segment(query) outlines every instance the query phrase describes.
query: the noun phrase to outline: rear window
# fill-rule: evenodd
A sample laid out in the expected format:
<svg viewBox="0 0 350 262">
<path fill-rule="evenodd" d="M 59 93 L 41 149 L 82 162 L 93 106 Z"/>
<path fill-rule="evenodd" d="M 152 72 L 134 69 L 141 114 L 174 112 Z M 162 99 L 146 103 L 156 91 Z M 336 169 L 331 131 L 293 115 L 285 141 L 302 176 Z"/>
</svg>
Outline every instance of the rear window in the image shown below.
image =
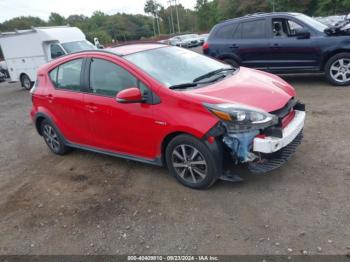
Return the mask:
<svg viewBox="0 0 350 262">
<path fill-rule="evenodd" d="M 265 38 L 265 19 L 260 19 L 258 20 L 250 21 L 242 23 L 242 38 L 246 39 L 250 39 Z"/>
<path fill-rule="evenodd" d="M 235 29 L 238 26 L 235 24 L 228 24 L 220 27 L 215 35 L 217 38 L 226 39 L 231 39 L 233 37 L 233 33 Z"/>
<path fill-rule="evenodd" d="M 61 89 L 76 91 L 80 91 L 80 78 L 82 63 L 83 59 L 76 59 L 71 61 L 70 61 L 60 65 L 51 71 L 50 70 L 49 76 L 56 88 Z"/>
</svg>

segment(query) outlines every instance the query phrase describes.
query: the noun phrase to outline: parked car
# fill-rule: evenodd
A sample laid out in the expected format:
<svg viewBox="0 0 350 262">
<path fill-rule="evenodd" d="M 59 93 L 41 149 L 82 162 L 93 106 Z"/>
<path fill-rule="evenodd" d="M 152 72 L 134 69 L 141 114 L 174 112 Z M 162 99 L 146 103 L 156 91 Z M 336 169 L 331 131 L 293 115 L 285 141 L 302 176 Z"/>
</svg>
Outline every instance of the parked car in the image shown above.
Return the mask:
<svg viewBox="0 0 350 262">
<path fill-rule="evenodd" d="M 303 14 L 297 13 L 266 13 L 250 15 L 225 21 L 214 26 L 211 32 L 207 42 L 203 47 L 204 54 L 224 61 L 236 67 L 240 65 L 278 73 L 321 72 L 325 72 L 327 78 L 330 83 L 341 86 L 350 84 L 350 36 L 344 31 L 337 34 L 332 33 L 331 30 L 327 30 L 327 26 Z"/>
<path fill-rule="evenodd" d="M 5 61 L 0 61 L 0 73 L 1 73 L 3 74 L 5 78 L 9 78 L 9 74 L 7 65 Z"/>
<path fill-rule="evenodd" d="M 207 33 L 208 34 L 203 34 L 199 35 L 200 40 L 200 44 L 202 45 L 207 41 L 209 34 Z"/>
<path fill-rule="evenodd" d="M 6 77 L 5 74 L 4 75 L 1 71 L 0 73 L 0 82 L 1 82 L 5 81 Z"/>
<path fill-rule="evenodd" d="M 252 172 L 260 173 L 272 170 L 282 165 L 294 152 L 302 137 L 305 115 L 305 106 L 297 100 L 294 88 L 276 75 L 243 67 L 235 69 L 226 64 L 186 49 L 160 44 L 132 44 L 101 51 L 87 51 L 62 57 L 51 62 L 39 69 L 36 85 L 32 90 L 32 104 L 31 115 L 37 130 L 53 153 L 60 155 L 67 153 L 70 148 L 79 148 L 161 166 L 166 165 L 173 176 L 181 183 L 192 188 L 208 188 L 218 179 L 235 180 L 235 176 L 225 172 L 224 161 L 237 164 L 245 163 Z"/>
<path fill-rule="evenodd" d="M 185 35 L 181 35 L 173 37 L 169 39 L 169 43 L 170 45 L 184 47 L 189 48 L 199 46 L 201 43 L 201 41 L 198 35 L 196 34 L 187 34 Z"/>
<path fill-rule="evenodd" d="M 95 48 L 91 43 L 87 41 L 85 36 L 79 28 L 66 26 L 60 26 L 56 27 L 39 27 L 26 30 L 17 30 L 14 32 L 4 32 L 0 33 L 0 46 L 6 62 L 11 81 L 20 81 L 22 86 L 26 89 L 31 89 L 36 79 L 36 70 L 42 65 L 51 60 L 64 55 L 76 52 Z"/>
</svg>

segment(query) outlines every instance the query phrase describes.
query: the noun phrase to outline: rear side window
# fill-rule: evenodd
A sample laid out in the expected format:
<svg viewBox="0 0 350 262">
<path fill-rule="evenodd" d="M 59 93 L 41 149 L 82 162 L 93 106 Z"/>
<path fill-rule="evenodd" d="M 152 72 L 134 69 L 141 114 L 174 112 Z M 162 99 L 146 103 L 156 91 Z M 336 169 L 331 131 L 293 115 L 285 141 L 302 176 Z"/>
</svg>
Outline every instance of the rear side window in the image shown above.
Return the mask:
<svg viewBox="0 0 350 262">
<path fill-rule="evenodd" d="M 236 24 L 227 24 L 229 25 L 224 25 L 220 27 L 215 35 L 217 38 L 224 39 L 231 39 L 233 37 L 233 33 L 236 27 Z"/>
<path fill-rule="evenodd" d="M 102 59 L 98 59 L 94 58 L 91 62 L 90 71 L 90 87 L 93 93 L 99 94 L 107 96 L 115 97 L 117 93 L 124 89 L 132 87 L 137 87 L 137 79 L 127 71 L 119 66 L 111 62 Z"/>
<path fill-rule="evenodd" d="M 250 21 L 242 23 L 242 38 L 247 39 L 252 39 L 265 38 L 265 19 L 260 19 L 258 20 Z"/>
<path fill-rule="evenodd" d="M 77 91 L 80 91 L 80 79 L 82 64 L 83 59 L 76 59 L 63 64 L 62 64 L 51 71 L 50 70 L 49 76 L 56 88 L 61 89 Z"/>
</svg>

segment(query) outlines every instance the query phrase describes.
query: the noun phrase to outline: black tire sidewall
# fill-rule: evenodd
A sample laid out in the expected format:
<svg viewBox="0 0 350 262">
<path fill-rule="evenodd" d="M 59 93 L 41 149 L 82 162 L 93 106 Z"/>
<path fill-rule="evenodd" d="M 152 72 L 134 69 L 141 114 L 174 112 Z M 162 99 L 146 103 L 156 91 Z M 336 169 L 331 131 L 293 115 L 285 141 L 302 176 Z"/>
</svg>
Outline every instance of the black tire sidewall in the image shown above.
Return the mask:
<svg viewBox="0 0 350 262">
<path fill-rule="evenodd" d="M 32 87 L 32 83 L 29 77 L 25 74 L 23 75 L 22 75 L 21 80 L 22 88 L 23 86 L 26 90 L 30 90 Z M 28 79 L 30 84 L 29 88 L 24 85 L 24 80 L 27 79 Z"/>
<path fill-rule="evenodd" d="M 350 85 L 350 80 L 346 82 L 342 83 L 335 81 L 332 77 L 330 71 L 331 65 L 337 60 L 344 58 L 350 59 L 350 53 L 340 53 L 335 55 L 328 60 L 325 65 L 325 74 L 328 82 L 332 84 L 332 85 L 341 86 L 345 86 Z"/>
<path fill-rule="evenodd" d="M 170 174 L 174 176 L 180 183 L 188 187 L 196 189 L 204 189 L 208 188 L 213 185 L 219 176 L 218 170 L 218 165 L 213 154 L 205 144 L 200 140 L 196 138 L 189 135 L 180 135 L 171 140 L 166 149 L 166 161 Z M 202 154 L 205 159 L 207 163 L 207 176 L 204 180 L 199 183 L 191 183 L 182 179 L 177 173 L 175 169 L 172 164 L 172 152 L 177 146 L 182 144 L 187 144 L 195 148 Z"/>
<path fill-rule="evenodd" d="M 41 126 L 41 133 L 43 137 L 45 142 L 51 151 L 55 154 L 59 155 L 63 155 L 68 152 L 68 148 L 65 144 L 60 134 L 55 126 L 48 120 L 46 119 L 42 121 Z M 44 127 L 45 125 L 49 125 L 54 130 L 57 135 L 59 142 L 59 150 L 56 151 L 52 149 L 48 143 L 45 138 L 44 132 Z"/>
</svg>

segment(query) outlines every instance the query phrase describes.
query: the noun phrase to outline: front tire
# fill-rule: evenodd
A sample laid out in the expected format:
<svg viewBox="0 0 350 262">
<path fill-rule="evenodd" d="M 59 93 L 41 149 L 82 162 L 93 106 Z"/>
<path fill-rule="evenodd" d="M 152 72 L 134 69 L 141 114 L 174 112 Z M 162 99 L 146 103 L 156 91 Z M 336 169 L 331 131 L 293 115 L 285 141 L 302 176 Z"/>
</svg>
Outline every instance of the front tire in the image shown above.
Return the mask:
<svg viewBox="0 0 350 262">
<path fill-rule="evenodd" d="M 42 121 L 41 126 L 41 133 L 47 145 L 52 152 L 58 155 L 63 155 L 69 152 L 70 148 L 66 146 L 64 142 L 59 133 L 52 123 L 46 119 Z"/>
<path fill-rule="evenodd" d="M 28 75 L 24 74 L 21 77 L 21 82 L 22 88 L 23 86 L 26 90 L 30 90 L 32 88 L 33 84 Z"/>
<path fill-rule="evenodd" d="M 188 187 L 196 189 L 206 189 L 213 185 L 219 177 L 219 163 L 217 163 L 213 154 L 205 144 L 200 140 L 188 135 L 178 135 L 168 145 L 166 149 L 166 162 L 170 172 L 180 183 Z"/>
<path fill-rule="evenodd" d="M 340 86 L 346 86 L 350 85 L 350 53 L 339 53 L 330 58 L 327 62 L 325 66 L 325 72 L 327 80 L 333 85 Z"/>
</svg>

